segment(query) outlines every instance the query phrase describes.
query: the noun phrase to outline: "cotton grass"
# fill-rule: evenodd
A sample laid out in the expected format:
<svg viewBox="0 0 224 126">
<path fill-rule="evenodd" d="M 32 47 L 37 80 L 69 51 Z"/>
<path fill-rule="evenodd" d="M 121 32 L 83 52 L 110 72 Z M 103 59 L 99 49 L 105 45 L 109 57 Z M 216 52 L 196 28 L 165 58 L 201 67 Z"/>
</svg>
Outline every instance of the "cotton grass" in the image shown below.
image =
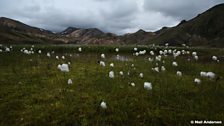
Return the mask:
<svg viewBox="0 0 224 126">
<path fill-rule="evenodd" d="M 152 86 L 151 82 L 144 82 L 144 88 L 147 90 L 152 90 Z"/>
<path fill-rule="evenodd" d="M 109 78 L 114 78 L 115 77 L 114 72 L 115 71 L 110 71 L 109 74 Z"/>
<path fill-rule="evenodd" d="M 73 79 L 68 79 L 68 83 L 67 81 L 68 85 L 71 85 L 73 83 L 72 80 Z"/>
<path fill-rule="evenodd" d="M 60 68 L 61 72 L 69 72 L 69 68 L 68 64 L 64 64 L 60 65 L 59 63 L 58 68 L 59 70 Z"/>
<path fill-rule="evenodd" d="M 107 105 L 106 102 L 102 101 L 100 104 L 100 107 L 103 109 L 107 109 Z"/>
<path fill-rule="evenodd" d="M 196 84 L 201 84 L 201 80 L 199 78 L 195 78 L 194 81 Z"/>
</svg>

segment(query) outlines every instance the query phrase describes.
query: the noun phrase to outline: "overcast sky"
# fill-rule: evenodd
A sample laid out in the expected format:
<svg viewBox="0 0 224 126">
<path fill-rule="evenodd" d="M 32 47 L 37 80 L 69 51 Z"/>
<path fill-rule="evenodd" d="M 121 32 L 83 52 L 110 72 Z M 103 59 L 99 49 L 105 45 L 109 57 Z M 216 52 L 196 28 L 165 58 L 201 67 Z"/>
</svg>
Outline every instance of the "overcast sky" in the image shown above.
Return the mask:
<svg viewBox="0 0 224 126">
<path fill-rule="evenodd" d="M 110 32 L 118 34 L 130 33 L 142 29 L 148 31 L 154 31 L 159 29 L 165 26 L 173 26 L 177 25 L 180 21 L 184 19 L 188 20 L 194 17 L 213 6 L 220 3 L 224 3 L 224 0 L 0 0 L 0 17 L 6 17 L 18 20 L 27 24 L 30 25 L 58 32 L 63 30 L 67 27 L 70 26 L 82 28 L 91 28 L 95 27 L 100 29 L 106 32 Z"/>
</svg>

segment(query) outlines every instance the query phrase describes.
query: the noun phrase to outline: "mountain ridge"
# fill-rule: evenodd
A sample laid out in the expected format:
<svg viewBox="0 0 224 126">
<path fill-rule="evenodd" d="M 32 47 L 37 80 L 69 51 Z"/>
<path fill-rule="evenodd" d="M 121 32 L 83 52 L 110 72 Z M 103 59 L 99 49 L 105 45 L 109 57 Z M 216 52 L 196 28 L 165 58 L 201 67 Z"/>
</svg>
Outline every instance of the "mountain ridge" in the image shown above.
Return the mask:
<svg viewBox="0 0 224 126">
<path fill-rule="evenodd" d="M 147 32 L 141 29 L 140 29 L 134 33 L 130 33 L 122 35 L 118 35 L 111 33 L 105 33 L 97 28 L 83 28 L 69 27 L 62 31 L 58 33 L 54 33 L 48 30 L 43 29 L 27 25 L 19 21 L 18 21 L 4 17 L 0 17 L 0 43 L 36 43 L 59 43 L 88 44 L 149 44 L 153 44 L 164 45 L 164 43 L 168 43 L 176 46 L 184 44 L 195 46 L 203 46 L 224 47 L 224 15 L 221 13 L 224 12 L 224 4 L 220 4 L 213 7 L 191 19 L 187 21 L 183 19 L 177 26 L 171 27 L 164 27 L 157 31 L 153 32 Z"/>
</svg>

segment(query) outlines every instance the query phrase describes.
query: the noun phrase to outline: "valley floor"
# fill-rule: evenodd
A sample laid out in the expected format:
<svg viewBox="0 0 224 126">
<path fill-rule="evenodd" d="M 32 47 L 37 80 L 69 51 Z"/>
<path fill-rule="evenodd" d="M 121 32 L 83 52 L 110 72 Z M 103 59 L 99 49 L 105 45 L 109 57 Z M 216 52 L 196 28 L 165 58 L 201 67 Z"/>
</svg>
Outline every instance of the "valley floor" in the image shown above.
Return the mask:
<svg viewBox="0 0 224 126">
<path fill-rule="evenodd" d="M 136 51 L 133 50 L 134 46 L 51 46 L 53 45 L 41 46 L 21 45 L 7 46 L 8 50 L 2 45 L 0 55 L 0 126 L 9 125 L 35 125 L 39 126 L 46 125 L 73 125 L 77 126 L 82 125 L 134 125 L 168 125 L 172 126 L 177 125 L 190 125 L 190 120 L 205 120 L 224 121 L 224 104 L 223 100 L 224 96 L 224 49 L 192 48 L 160 47 L 138 46 Z M 69 65 L 69 72 L 62 72 L 57 66 L 64 63 Z M 216 73 L 214 78 L 204 77 L 199 74 L 203 71 Z M 160 51 L 164 52 L 170 49 L 172 54 L 161 54 L 161 60 L 156 59 Z M 144 87 L 144 82 L 150 82 L 153 88 L 148 90 Z M 145 54 L 136 56 L 136 53 L 143 50 L 147 50 Z M 103 109 L 100 104 L 103 100 L 106 104 L 107 108 Z M 181 52 L 181 54 L 174 59 L 173 52 Z M 109 77 L 109 71 L 114 71 L 114 78 Z M 198 60 L 192 56 L 192 52 L 197 52 Z M 217 56 L 219 61 L 211 59 L 213 55 Z M 200 83 L 194 82 L 196 78 L 200 79 Z M 171 65 L 174 61 L 179 65 L 176 66 Z M 72 84 L 68 84 L 68 79 L 72 79 Z M 153 68 L 157 67 L 159 68 L 159 73 Z M 177 71 L 181 71 L 181 76 L 177 75 Z M 104 62 L 105 66 L 100 65 L 100 61 Z M 105 54 L 105 58 L 100 57 L 102 53 Z M 154 51 L 154 56 L 149 52 Z M 144 77 L 139 77 L 141 72 Z M 163 65 L 165 70 L 160 69 Z M 81 47 L 81 51 L 77 48 Z M 115 51 L 117 47 L 119 51 Z M 115 66 L 112 67 L 111 63 Z M 122 71 L 123 75 L 119 72 Z"/>
</svg>

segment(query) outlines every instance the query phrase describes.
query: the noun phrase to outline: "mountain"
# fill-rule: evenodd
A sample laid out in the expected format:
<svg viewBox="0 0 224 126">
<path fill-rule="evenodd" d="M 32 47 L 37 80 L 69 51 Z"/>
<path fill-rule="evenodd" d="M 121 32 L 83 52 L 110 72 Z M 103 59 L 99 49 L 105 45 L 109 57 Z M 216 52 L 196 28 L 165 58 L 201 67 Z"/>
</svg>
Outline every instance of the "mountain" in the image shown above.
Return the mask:
<svg viewBox="0 0 224 126">
<path fill-rule="evenodd" d="M 203 13 L 188 21 L 184 20 L 181 21 L 177 26 L 173 27 L 164 27 L 161 29 L 155 32 L 146 32 L 142 30 L 140 30 L 135 33 L 122 36 L 120 38 L 124 43 L 131 44 L 155 44 L 164 45 L 165 43 L 169 43 L 169 45 L 181 46 L 182 44 L 186 44 L 192 46 L 199 46 L 220 47 L 224 47 L 224 13 L 223 15 L 224 9 L 224 4 L 220 4 L 211 8 Z"/>
<path fill-rule="evenodd" d="M 224 9 L 224 4 L 220 4 L 215 6 L 194 18 L 188 21 L 183 20 L 181 23 L 174 27 L 162 30 L 157 32 L 158 34 L 153 40 L 155 43 L 160 44 L 169 43 L 172 45 L 180 45 L 184 43 L 193 46 L 205 46 L 220 47 L 220 46 L 224 47 L 224 13 L 223 15 Z"/>
<path fill-rule="evenodd" d="M 77 30 L 79 30 L 79 28 L 71 27 L 66 28 L 64 31 L 63 31 L 58 34 L 64 35 L 67 35 Z"/>
<path fill-rule="evenodd" d="M 118 44 L 118 40 L 114 34 L 110 33 L 105 33 L 102 31 L 96 28 L 90 28 L 86 29 L 80 28 L 75 28 L 69 27 L 61 33 L 61 34 L 69 40 L 68 43 L 77 44 Z"/>
<path fill-rule="evenodd" d="M 120 41 L 126 44 L 144 44 L 149 43 L 147 42 L 151 40 L 157 35 L 153 32 L 147 32 L 141 29 L 136 32 L 131 34 L 126 34 L 122 36 L 119 37 Z"/>
<path fill-rule="evenodd" d="M 3 17 L 1 17 L 0 20 L 0 43 L 33 43 L 31 44 L 40 43 L 47 43 L 45 42 L 52 43 L 61 43 L 61 39 L 62 39 L 60 36 L 60 40 L 57 40 L 57 35 L 56 35 L 50 31 L 39 28 L 34 27 L 30 26 L 18 21 L 11 19 Z"/>
<path fill-rule="evenodd" d="M 182 20 L 177 26 L 171 27 L 165 27 L 155 32 L 147 32 L 141 29 L 134 33 L 122 35 L 118 36 L 112 33 L 106 33 L 96 28 L 86 28 L 88 29 L 81 28 L 69 27 L 63 31 L 58 33 L 54 33 L 50 31 L 30 26 L 18 21 L 11 19 L 3 17 L 0 18 L 0 43 L 57 43 L 61 44 L 65 43 L 82 44 L 155 44 L 164 45 L 165 43 L 169 43 L 169 45 L 174 45 L 176 46 L 181 45 L 184 43 L 191 46 L 199 46 L 220 47 L 224 47 L 224 4 L 220 4 L 211 8 L 203 13 L 198 15 L 194 18 L 188 21 Z"/>
<path fill-rule="evenodd" d="M 84 44 L 113 44 L 117 42 L 117 40 L 113 34 L 109 33 L 105 33 L 96 28 L 83 29 L 79 28 L 69 27 L 63 31 L 59 33 L 54 33 L 50 31 L 30 26 L 18 21 L 11 19 L 3 17 L 1 17 L 0 20 L 0 43 L 15 44 L 20 44 L 24 43 L 31 44 L 48 43 L 61 44 L 65 43 Z"/>
<path fill-rule="evenodd" d="M 51 34 L 53 32 L 42 29 L 26 25 L 27 24 L 24 24 L 21 22 L 7 18 L 3 17 L 0 17 L 0 26 L 6 28 L 10 28 L 7 30 L 14 30 L 26 32 L 35 33 L 39 33 L 39 34 L 43 33 L 47 33 Z"/>
<path fill-rule="evenodd" d="M 168 27 L 162 27 L 162 28 L 154 33 L 159 34 L 164 32 L 168 30 L 169 29 L 171 28 Z M 184 21 L 185 21 L 185 20 L 184 19 Z M 181 24 L 181 23 L 180 22 L 180 24 Z"/>
<path fill-rule="evenodd" d="M 72 37 L 78 37 L 87 36 L 92 37 L 101 36 L 105 35 L 105 33 L 96 28 L 92 28 L 88 29 L 78 29 L 73 31 L 69 34 L 67 34 L 67 36 Z"/>
</svg>

